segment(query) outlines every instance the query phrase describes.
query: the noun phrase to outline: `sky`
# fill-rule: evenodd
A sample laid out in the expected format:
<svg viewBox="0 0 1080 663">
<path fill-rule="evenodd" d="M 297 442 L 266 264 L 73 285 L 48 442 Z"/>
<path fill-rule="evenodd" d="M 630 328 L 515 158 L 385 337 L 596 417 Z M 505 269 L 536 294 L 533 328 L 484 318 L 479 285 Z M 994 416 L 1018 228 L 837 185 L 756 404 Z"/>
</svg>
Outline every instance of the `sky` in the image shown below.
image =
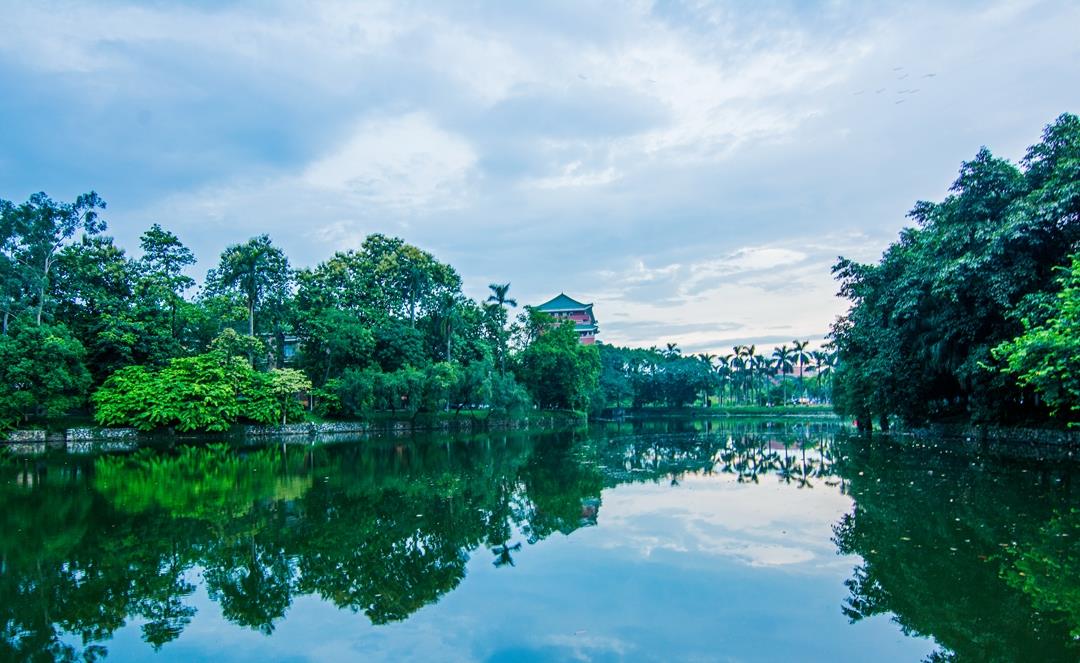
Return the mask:
<svg viewBox="0 0 1080 663">
<path fill-rule="evenodd" d="M 897 236 L 916 200 L 941 200 L 963 162 L 984 146 L 1016 161 L 1056 116 L 1080 110 L 1080 3 L 1069 1 L 947 2 L 742 1 L 514 2 L 38 2 L 0 1 L 0 198 L 21 201 L 38 190 L 65 201 L 93 189 L 108 202 L 109 233 L 135 255 L 139 234 L 155 222 L 171 230 L 196 252 L 203 275 L 224 247 L 267 232 L 297 267 L 312 266 L 375 232 L 402 237 L 458 269 L 468 295 L 482 300 L 490 282 L 507 283 L 520 304 L 538 304 L 561 292 L 594 305 L 602 341 L 637 346 L 675 342 L 686 352 L 729 352 L 733 344 L 753 343 L 766 348 L 798 338 L 819 342 L 845 307 L 829 271 L 839 255 L 870 262 Z"/>
</svg>

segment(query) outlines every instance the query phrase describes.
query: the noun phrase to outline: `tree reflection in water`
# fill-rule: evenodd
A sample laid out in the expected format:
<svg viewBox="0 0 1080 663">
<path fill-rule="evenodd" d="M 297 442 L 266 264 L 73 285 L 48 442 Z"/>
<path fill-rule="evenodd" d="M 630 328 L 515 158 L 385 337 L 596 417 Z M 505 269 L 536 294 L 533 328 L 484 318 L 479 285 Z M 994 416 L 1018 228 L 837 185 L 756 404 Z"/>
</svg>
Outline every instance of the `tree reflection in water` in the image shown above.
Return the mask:
<svg viewBox="0 0 1080 663">
<path fill-rule="evenodd" d="M 839 552 L 859 555 L 843 610 L 853 621 L 889 613 L 907 633 L 931 636 L 943 647 L 937 658 L 1076 660 L 1080 624 L 1080 518 L 1069 466 L 1002 461 L 975 462 L 952 454 L 837 439 L 833 423 L 767 423 L 760 421 L 673 421 L 597 426 L 586 432 L 532 434 L 514 433 L 318 445 L 292 443 L 253 450 L 211 445 L 121 456 L 8 459 L 0 466 L 0 629 L 0 658 L 15 660 L 96 658 L 106 653 L 101 644 L 129 620 L 139 620 L 144 641 L 156 649 L 176 638 L 196 615 L 189 599 L 201 581 L 228 621 L 269 635 L 299 595 L 312 595 L 381 624 L 403 619 L 460 585 L 474 550 L 490 549 L 494 565 L 509 570 L 530 545 L 601 522 L 602 490 L 631 482 L 661 482 L 675 486 L 690 475 L 728 474 L 741 483 L 779 482 L 790 488 L 841 490 L 854 500 L 854 508 L 833 529 Z"/>
</svg>

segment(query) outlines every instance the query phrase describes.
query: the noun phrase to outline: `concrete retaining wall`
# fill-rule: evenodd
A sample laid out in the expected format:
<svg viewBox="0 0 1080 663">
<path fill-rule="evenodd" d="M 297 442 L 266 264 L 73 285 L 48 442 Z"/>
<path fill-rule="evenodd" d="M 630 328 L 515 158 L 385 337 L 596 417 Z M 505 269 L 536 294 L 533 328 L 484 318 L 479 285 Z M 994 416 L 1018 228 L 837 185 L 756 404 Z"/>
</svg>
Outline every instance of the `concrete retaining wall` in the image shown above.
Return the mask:
<svg viewBox="0 0 1080 663">
<path fill-rule="evenodd" d="M 1042 445 L 1075 446 L 1080 447 L 1080 430 L 989 427 L 937 425 L 903 431 L 921 439 L 940 438 L 963 439 L 975 442 L 987 442 Z"/>
<path fill-rule="evenodd" d="M 271 426 L 240 426 L 219 436 L 232 438 L 249 439 L 288 437 L 318 438 L 322 441 L 372 434 L 386 434 L 404 436 L 417 432 L 438 431 L 468 432 L 486 430 L 536 430 L 553 429 L 587 424 L 586 418 L 566 413 L 534 413 L 523 417 L 514 417 L 495 415 L 480 419 L 464 416 L 459 418 L 423 415 L 412 419 L 377 419 L 369 421 L 305 423 Z M 170 430 L 144 433 L 132 428 L 100 428 L 83 427 L 69 429 L 62 433 L 47 433 L 43 430 L 19 430 L 10 432 L 2 448 L 15 455 L 35 455 L 44 453 L 50 448 L 66 449 L 69 453 L 82 454 L 116 451 L 131 451 L 146 443 L 155 442 L 167 444 L 179 438 L 199 439 L 208 437 L 203 433 L 178 434 Z"/>
</svg>

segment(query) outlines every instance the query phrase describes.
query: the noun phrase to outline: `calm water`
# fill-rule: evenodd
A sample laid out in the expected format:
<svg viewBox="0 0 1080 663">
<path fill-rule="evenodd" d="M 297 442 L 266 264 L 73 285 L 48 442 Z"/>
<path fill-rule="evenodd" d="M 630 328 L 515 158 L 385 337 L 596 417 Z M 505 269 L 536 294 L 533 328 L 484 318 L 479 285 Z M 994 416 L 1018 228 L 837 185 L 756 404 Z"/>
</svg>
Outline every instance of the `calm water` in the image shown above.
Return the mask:
<svg viewBox="0 0 1080 663">
<path fill-rule="evenodd" d="M 902 660 L 1080 660 L 1080 476 L 1069 461 L 986 459 L 928 449 L 848 441 L 831 422 L 737 422 L 675 421 L 591 428 L 590 432 L 471 435 L 275 445 L 257 449 L 203 446 L 119 456 L 56 456 L 0 460 L 0 658 L 16 660 L 98 657 L 111 661 L 578 660 Z"/>
</svg>

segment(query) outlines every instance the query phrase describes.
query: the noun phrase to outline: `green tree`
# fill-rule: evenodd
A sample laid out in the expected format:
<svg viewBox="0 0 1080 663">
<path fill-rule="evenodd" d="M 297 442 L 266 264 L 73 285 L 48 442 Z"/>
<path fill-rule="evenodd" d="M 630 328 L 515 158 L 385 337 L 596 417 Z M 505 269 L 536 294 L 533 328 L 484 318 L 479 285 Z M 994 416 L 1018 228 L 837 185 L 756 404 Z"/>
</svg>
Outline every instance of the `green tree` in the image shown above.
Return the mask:
<svg viewBox="0 0 1080 663">
<path fill-rule="evenodd" d="M 309 391 L 312 387 L 311 382 L 303 372 L 292 369 L 275 369 L 269 372 L 270 380 L 269 385 L 270 391 L 279 401 L 281 417 L 281 421 L 283 425 L 288 423 L 288 415 L 293 406 L 297 404 L 296 398 L 299 393 Z"/>
<path fill-rule="evenodd" d="M 244 298 L 248 317 L 249 335 L 255 336 L 256 330 L 256 314 L 259 307 L 268 301 L 272 304 L 283 302 L 289 295 L 291 276 L 288 259 L 280 249 L 272 244 L 269 236 L 264 234 L 251 239 L 245 243 L 228 246 L 222 253 L 218 267 L 207 274 L 207 290 L 212 293 L 223 293 L 236 292 Z"/>
<path fill-rule="evenodd" d="M 494 338 L 500 372 L 505 372 L 505 359 L 508 352 L 509 335 L 507 330 L 508 314 L 508 309 L 518 306 L 517 300 L 508 296 L 511 283 L 502 284 L 488 284 L 492 294 L 488 296 L 486 303 L 491 304 L 490 309 L 492 313 L 492 330 Z"/>
<path fill-rule="evenodd" d="M 553 324 L 523 350 L 517 358 L 514 372 L 523 386 L 529 391 L 536 403 L 542 407 L 588 409 L 590 398 L 597 388 L 601 365 L 597 348 L 580 344 L 571 322 L 566 321 L 560 324 Z"/>
<path fill-rule="evenodd" d="M 183 296 L 185 292 L 195 285 L 195 281 L 184 273 L 185 269 L 197 263 L 195 256 L 179 239 L 176 235 L 154 223 L 140 238 L 140 245 L 143 255 L 138 264 L 142 288 L 152 303 L 167 309 L 169 313 L 169 328 L 174 340 L 178 337 L 177 319 L 179 309 L 184 304 Z"/>
<path fill-rule="evenodd" d="M 805 369 L 810 363 L 812 359 L 812 355 L 807 349 L 810 341 L 800 341 L 796 339 L 792 341 L 793 345 L 791 350 L 793 363 L 798 367 L 800 385 L 803 380 Z"/>
<path fill-rule="evenodd" d="M 980 422 L 1012 423 L 1046 419 L 1047 411 L 1002 365 L 991 350 L 1024 333 L 1023 319 L 1034 328 L 1046 321 L 1060 286 L 1055 271 L 1080 244 L 1080 167 L 1080 119 L 1064 114 L 1044 130 L 1043 140 L 1029 149 L 1019 168 L 982 148 L 970 162 L 964 162 L 947 198 L 938 203 L 919 201 L 909 215 L 917 225 L 903 230 L 898 241 L 889 247 L 878 264 L 864 265 L 841 259 L 834 268 L 843 295 L 853 303 L 848 313 L 837 321 L 830 336 L 838 354 L 838 367 L 833 377 L 833 401 L 838 410 L 867 423 L 872 416 L 886 426 L 891 415 L 907 422 L 956 419 Z"/>
<path fill-rule="evenodd" d="M 21 275 L 20 281 L 30 289 L 26 300 L 35 303 L 34 320 L 40 326 L 49 299 L 50 279 L 57 253 L 81 231 L 89 236 L 103 232 L 107 224 L 99 216 L 99 210 L 105 209 L 106 204 L 94 191 L 77 196 L 73 204 L 54 201 L 44 193 L 33 194 L 27 202 L 17 205 L 5 200 L 0 200 L 0 236 L 5 238 L 6 253 L 11 264 Z"/>
<path fill-rule="evenodd" d="M 783 394 L 784 402 L 787 403 L 788 399 L 786 387 L 787 383 L 786 379 L 786 375 L 792 372 L 793 368 L 792 355 L 791 349 L 786 345 L 782 345 L 775 348 L 772 355 L 775 362 L 775 367 L 780 376 L 781 384 L 784 385 Z"/>
<path fill-rule="evenodd" d="M 1062 286 L 1049 318 L 1037 326 L 1028 319 L 1024 320 L 1025 333 L 1012 340 L 1002 343 L 993 349 L 993 356 L 1006 362 L 1001 370 L 1016 377 L 1022 386 L 1031 387 L 1044 399 L 1056 415 L 1075 420 L 1080 413 L 1080 367 L 1076 364 L 1080 355 L 1080 254 L 1076 254 L 1061 280 Z"/>
<path fill-rule="evenodd" d="M 91 379 L 84 363 L 85 350 L 63 325 L 38 324 L 34 321 L 23 319 L 13 324 L 6 335 L 0 336 L 0 425 L 10 426 L 20 421 L 61 416 L 84 404 Z"/>
</svg>

